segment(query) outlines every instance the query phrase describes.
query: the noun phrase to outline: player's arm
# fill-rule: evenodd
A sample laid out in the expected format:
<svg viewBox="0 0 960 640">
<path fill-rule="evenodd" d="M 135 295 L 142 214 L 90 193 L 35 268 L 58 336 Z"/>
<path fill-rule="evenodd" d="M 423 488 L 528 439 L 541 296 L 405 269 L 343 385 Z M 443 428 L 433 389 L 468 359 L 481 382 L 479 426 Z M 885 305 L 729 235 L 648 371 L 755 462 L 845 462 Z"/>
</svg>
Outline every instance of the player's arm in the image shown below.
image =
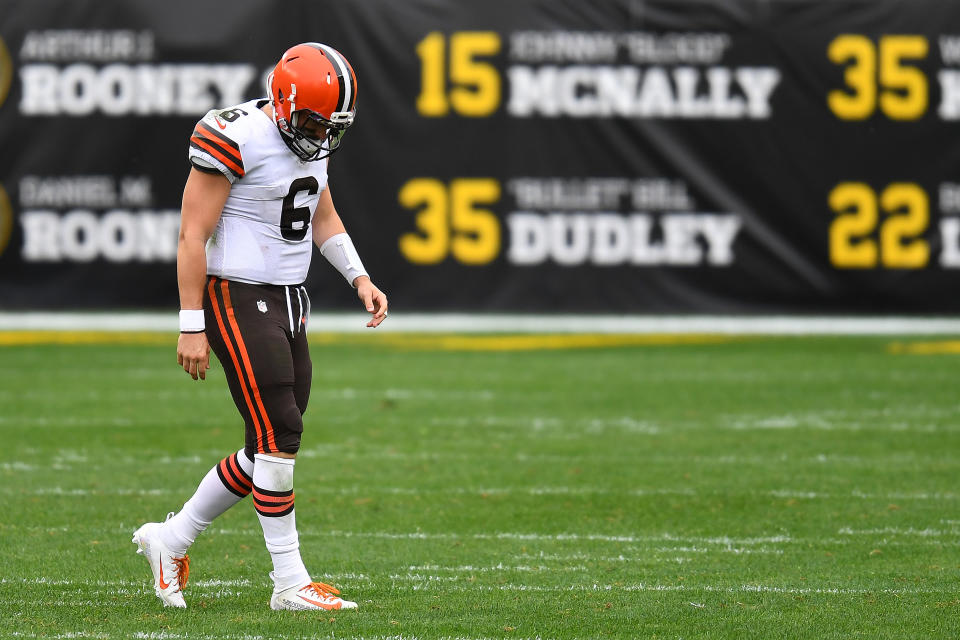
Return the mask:
<svg viewBox="0 0 960 640">
<path fill-rule="evenodd" d="M 312 221 L 314 242 L 324 256 L 345 278 L 356 289 L 359 298 L 368 312 L 372 314 L 371 320 L 367 323 L 367 327 L 377 327 L 387 316 L 388 303 L 386 295 L 374 285 L 365 270 L 354 246 L 334 206 L 328 185 L 320 195 L 319 201 Z"/>
<path fill-rule="evenodd" d="M 192 167 L 184 189 L 181 212 L 181 221 L 177 257 L 177 269 L 181 314 L 181 332 L 178 342 L 177 353 L 178 363 L 195 379 L 205 379 L 205 373 L 209 366 L 209 346 L 203 327 L 203 293 L 207 278 L 206 243 L 214 231 L 231 188 L 230 182 L 222 174 L 207 173 Z"/>
</svg>

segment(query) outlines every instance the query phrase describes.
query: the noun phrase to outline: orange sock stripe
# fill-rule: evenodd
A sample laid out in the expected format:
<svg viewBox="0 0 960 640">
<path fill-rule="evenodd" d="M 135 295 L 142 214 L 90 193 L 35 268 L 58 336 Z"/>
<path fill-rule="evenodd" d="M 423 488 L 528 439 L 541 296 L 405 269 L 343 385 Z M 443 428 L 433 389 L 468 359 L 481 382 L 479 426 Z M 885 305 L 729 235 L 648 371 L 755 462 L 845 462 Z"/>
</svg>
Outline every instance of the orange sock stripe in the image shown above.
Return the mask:
<svg viewBox="0 0 960 640">
<path fill-rule="evenodd" d="M 293 491 L 285 492 L 277 492 L 264 490 L 254 486 L 253 491 L 253 498 L 256 511 L 263 516 L 276 517 L 282 517 L 294 511 L 294 502 L 295 496 Z"/>
<path fill-rule="evenodd" d="M 242 469 L 240 468 L 236 458 L 237 453 L 227 458 L 230 468 L 234 473 L 237 480 L 248 491 L 252 490 L 252 481 Z"/>
<path fill-rule="evenodd" d="M 268 506 L 257 504 L 255 506 L 257 512 L 267 515 L 285 515 L 293 510 L 294 506 L 293 501 L 285 504 L 273 506 Z"/>
<path fill-rule="evenodd" d="M 277 504 L 291 502 L 294 500 L 295 494 L 292 492 L 286 492 L 282 495 L 271 495 L 271 492 L 265 492 L 258 487 L 254 487 L 253 490 L 255 500 L 261 503 L 268 504 Z"/>
<path fill-rule="evenodd" d="M 219 327 L 222 336 L 229 352 L 236 371 L 237 371 L 240 384 L 248 410 L 252 418 L 257 436 L 258 442 L 258 450 L 260 447 L 259 443 L 262 441 L 262 432 L 258 417 L 254 409 L 240 365 L 238 358 L 232 345 L 230 335 L 225 326 L 220 309 L 220 305 L 215 294 L 214 281 L 212 278 L 208 283 L 208 292 Z"/>
<path fill-rule="evenodd" d="M 227 465 L 227 459 L 223 459 L 219 464 L 217 470 L 219 477 L 228 490 L 241 497 L 248 495 L 251 489 L 242 487 L 236 480 Z"/>
<path fill-rule="evenodd" d="M 266 506 L 273 506 L 286 505 L 291 503 L 295 500 L 292 495 L 280 498 L 281 497 L 265 497 L 255 490 L 254 498 L 257 503 Z"/>
<path fill-rule="evenodd" d="M 234 331 L 234 336 L 237 342 L 241 357 L 247 373 L 247 378 L 257 405 L 260 410 L 264 425 L 266 441 L 264 446 L 260 446 L 260 453 L 268 453 L 277 451 L 273 428 L 263 404 L 259 389 L 256 382 L 245 345 L 231 304 L 227 281 L 222 281 L 221 286 L 226 314 L 230 325 Z"/>
</svg>

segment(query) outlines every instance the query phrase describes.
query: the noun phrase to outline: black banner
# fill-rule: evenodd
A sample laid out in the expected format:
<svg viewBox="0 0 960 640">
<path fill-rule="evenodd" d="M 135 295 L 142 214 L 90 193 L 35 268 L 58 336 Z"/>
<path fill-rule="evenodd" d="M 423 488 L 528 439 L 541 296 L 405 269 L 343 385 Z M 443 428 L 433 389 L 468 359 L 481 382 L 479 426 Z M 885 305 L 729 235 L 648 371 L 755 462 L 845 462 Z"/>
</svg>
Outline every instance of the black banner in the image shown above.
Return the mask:
<svg viewBox="0 0 960 640">
<path fill-rule="evenodd" d="M 359 78 L 357 120 L 329 165 L 334 200 L 369 270 L 397 309 L 612 312 L 957 312 L 960 300 L 954 293 L 960 259 L 960 148 L 953 138 L 960 115 L 960 5 L 944 0 L 674 2 L 667 0 L 437 2 L 433 0 L 201 4 L 183 2 L 7 0 L 0 37 L 0 309 L 177 308 L 175 259 L 188 136 L 205 111 L 264 95 L 263 78 L 285 48 L 302 41 L 324 41 L 348 56 Z M 308 287 L 320 307 L 353 309 L 356 301 L 337 273 L 316 253 Z"/>
</svg>

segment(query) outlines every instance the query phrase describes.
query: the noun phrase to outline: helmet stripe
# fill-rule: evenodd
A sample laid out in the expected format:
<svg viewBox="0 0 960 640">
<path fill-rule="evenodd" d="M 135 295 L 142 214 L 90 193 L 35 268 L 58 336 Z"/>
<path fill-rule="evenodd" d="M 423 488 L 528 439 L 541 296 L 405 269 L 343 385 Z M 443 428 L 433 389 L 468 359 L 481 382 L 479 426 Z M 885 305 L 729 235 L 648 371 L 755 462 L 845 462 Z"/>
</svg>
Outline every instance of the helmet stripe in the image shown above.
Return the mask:
<svg viewBox="0 0 960 640">
<path fill-rule="evenodd" d="M 348 110 L 348 105 L 350 105 L 354 93 L 353 78 L 346 61 L 342 55 L 333 48 L 321 43 L 315 43 L 327 56 L 338 70 L 338 78 L 340 86 L 340 100 L 336 111 L 340 112 Z"/>
</svg>

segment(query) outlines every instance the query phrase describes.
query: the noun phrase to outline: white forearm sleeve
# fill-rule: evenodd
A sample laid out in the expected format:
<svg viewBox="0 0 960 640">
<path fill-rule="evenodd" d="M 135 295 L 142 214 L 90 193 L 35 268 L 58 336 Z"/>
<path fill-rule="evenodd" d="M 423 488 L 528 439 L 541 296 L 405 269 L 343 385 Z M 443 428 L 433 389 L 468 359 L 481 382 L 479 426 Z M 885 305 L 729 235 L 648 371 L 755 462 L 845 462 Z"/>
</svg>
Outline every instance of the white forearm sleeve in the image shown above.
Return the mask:
<svg viewBox="0 0 960 640">
<path fill-rule="evenodd" d="M 341 233 L 328 238 L 320 247 L 320 252 L 345 278 L 352 287 L 356 277 L 368 275 L 353 244 L 349 234 Z"/>
</svg>

